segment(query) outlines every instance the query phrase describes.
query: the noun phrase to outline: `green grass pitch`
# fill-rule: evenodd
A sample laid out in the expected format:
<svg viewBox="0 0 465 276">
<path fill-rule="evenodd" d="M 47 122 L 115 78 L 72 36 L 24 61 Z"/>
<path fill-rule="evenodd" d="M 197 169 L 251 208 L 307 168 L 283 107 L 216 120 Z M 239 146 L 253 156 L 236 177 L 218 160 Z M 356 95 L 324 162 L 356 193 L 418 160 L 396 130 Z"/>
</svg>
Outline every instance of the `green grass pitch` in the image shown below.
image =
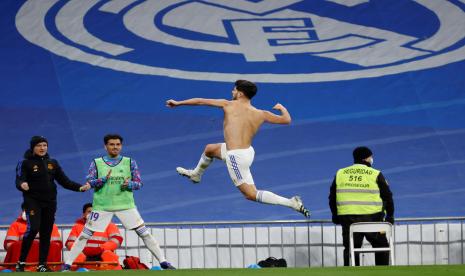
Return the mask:
<svg viewBox="0 0 465 276">
<path fill-rule="evenodd" d="M 133 276 L 188 276 L 216 276 L 255 275 L 259 276 L 264 275 L 279 276 L 283 275 L 288 276 L 349 276 L 417 276 L 452 276 L 461 275 L 465 276 L 465 265 L 437 265 L 435 266 L 405 266 L 383 267 L 340 267 L 318 268 L 273 268 L 251 269 L 183 269 L 163 271 L 139 270 L 107 271 L 71 272 L 67 272 L 66 275 L 78 273 L 84 276 L 116 276 L 120 275 Z M 40 275 L 57 275 L 57 271 L 53 273 L 41 273 Z M 21 273 L 21 275 L 39 275 L 34 273 Z"/>
</svg>

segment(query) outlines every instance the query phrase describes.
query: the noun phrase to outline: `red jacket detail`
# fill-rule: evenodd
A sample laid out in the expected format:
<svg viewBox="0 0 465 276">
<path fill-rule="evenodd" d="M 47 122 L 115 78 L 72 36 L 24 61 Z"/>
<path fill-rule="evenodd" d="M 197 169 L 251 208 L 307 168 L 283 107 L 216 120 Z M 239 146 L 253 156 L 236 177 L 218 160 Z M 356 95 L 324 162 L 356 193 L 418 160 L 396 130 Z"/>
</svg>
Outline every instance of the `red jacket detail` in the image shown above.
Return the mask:
<svg viewBox="0 0 465 276">
<path fill-rule="evenodd" d="M 7 232 L 4 242 L 4 246 L 5 250 L 8 250 L 12 243 L 17 242 L 22 240 L 25 232 L 26 232 L 27 228 L 27 221 L 23 220 L 21 216 L 19 216 L 10 226 Z M 60 233 L 57 226 L 54 223 L 51 237 L 51 241 L 54 242 L 58 242 L 62 245 L 62 241 Z M 38 239 L 38 236 L 35 238 Z"/>
<path fill-rule="evenodd" d="M 83 252 L 86 256 L 96 256 L 101 254 L 105 250 L 115 251 L 121 244 L 123 240 L 118 228 L 114 223 L 110 223 L 106 228 L 105 232 L 94 232 L 93 236 L 89 239 Z M 86 221 L 84 218 L 79 218 L 75 223 L 65 244 L 68 249 L 70 249 L 84 228 Z"/>
</svg>

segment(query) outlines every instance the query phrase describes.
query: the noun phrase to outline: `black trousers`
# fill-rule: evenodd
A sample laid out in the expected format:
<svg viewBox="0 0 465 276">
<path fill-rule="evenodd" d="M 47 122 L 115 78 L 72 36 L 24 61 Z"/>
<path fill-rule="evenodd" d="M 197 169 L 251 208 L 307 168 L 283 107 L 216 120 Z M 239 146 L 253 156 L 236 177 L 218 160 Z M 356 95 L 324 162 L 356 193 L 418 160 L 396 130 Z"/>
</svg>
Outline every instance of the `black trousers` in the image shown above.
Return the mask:
<svg viewBox="0 0 465 276">
<path fill-rule="evenodd" d="M 377 214 L 369 215 L 349 215 L 339 216 L 339 220 L 341 224 L 342 228 L 342 232 L 344 251 L 344 266 L 349 266 L 350 250 L 350 224 L 358 222 L 379 222 L 383 221 L 384 215 L 382 212 Z M 389 247 L 389 245 L 385 234 L 377 233 L 354 233 L 354 248 L 360 248 L 362 245 L 364 237 L 371 244 L 373 248 L 385 247 Z M 376 252 L 375 255 L 375 265 L 389 265 L 389 252 Z M 355 253 L 355 262 L 356 266 L 360 266 L 359 254 Z"/>
<path fill-rule="evenodd" d="M 39 264 L 46 264 L 49 251 L 51 234 L 53 229 L 53 225 L 55 220 L 56 206 L 56 202 L 44 202 L 29 198 L 24 198 L 24 205 L 27 218 L 27 223 L 28 227 L 25 234 L 24 234 L 19 261 L 24 262 L 26 259 L 31 247 L 33 240 L 39 232 Z"/>
</svg>

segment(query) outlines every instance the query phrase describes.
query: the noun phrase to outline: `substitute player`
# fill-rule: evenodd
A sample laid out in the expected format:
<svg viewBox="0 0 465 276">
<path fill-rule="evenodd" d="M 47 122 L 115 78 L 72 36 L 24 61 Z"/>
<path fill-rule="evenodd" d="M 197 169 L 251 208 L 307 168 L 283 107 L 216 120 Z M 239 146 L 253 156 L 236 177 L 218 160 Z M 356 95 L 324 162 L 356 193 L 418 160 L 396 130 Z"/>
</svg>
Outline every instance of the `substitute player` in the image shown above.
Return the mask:
<svg viewBox="0 0 465 276">
<path fill-rule="evenodd" d="M 100 157 L 93 160 L 90 166 L 87 180 L 91 187 L 95 189 L 93 197 L 93 209 L 89 216 L 84 228 L 72 248 L 63 268 L 64 272 L 70 270 L 72 263 L 81 252 L 94 232 L 104 232 L 114 215 L 118 218 L 126 229 L 135 230 L 137 234 L 158 261 L 163 269 L 175 269 L 165 258 L 157 242 L 146 227 L 135 205 L 133 194 L 133 190 L 139 190 L 142 186 L 140 174 L 136 161 L 128 157 L 121 156 L 123 138 L 117 134 L 109 134 L 104 137 L 104 142 L 107 153 L 107 156 Z"/>
<path fill-rule="evenodd" d="M 265 122 L 276 124 L 290 124 L 291 120 L 291 116 L 285 107 L 279 103 L 274 106 L 273 109 L 280 111 L 282 115 L 277 115 L 268 111 L 257 109 L 251 104 L 251 100 L 258 90 L 255 84 L 246 80 L 236 80 L 234 88 L 232 92 L 232 100 L 194 98 L 181 101 L 177 101 L 171 99 L 166 102 L 167 106 L 172 108 L 183 105 L 203 105 L 222 108 L 224 112 L 224 135 L 225 143 L 211 144 L 207 145 L 195 169 L 191 170 L 180 167 L 176 168 L 179 174 L 187 177 L 195 183 L 199 183 L 206 168 L 210 165 L 214 158 L 223 160 L 226 164 L 230 176 L 235 185 L 248 200 L 269 204 L 282 205 L 293 209 L 301 213 L 306 217 L 310 217 L 310 212 L 305 208 L 299 196 L 295 196 L 289 199 L 265 190 L 257 190 L 250 169 L 255 153 L 253 147 L 251 146 L 253 138 L 261 125 Z"/>
</svg>

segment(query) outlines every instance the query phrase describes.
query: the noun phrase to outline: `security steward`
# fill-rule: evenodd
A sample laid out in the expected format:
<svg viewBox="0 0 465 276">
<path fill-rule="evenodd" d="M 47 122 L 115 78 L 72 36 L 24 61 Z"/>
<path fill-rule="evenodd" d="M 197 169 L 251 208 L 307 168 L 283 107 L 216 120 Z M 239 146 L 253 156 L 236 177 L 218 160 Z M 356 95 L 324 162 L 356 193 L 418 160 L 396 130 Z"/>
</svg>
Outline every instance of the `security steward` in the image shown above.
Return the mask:
<svg viewBox="0 0 465 276">
<path fill-rule="evenodd" d="M 342 232 L 344 251 L 344 266 L 349 266 L 349 258 L 350 252 L 349 246 L 350 224 L 358 222 L 379 222 L 386 221 L 394 224 L 394 205 L 391 191 L 386 180 L 381 172 L 372 168 L 373 162 L 373 155 L 371 150 L 367 147 L 358 147 L 353 150 L 354 165 L 338 170 L 330 188 L 329 203 L 332 214 L 332 219 L 333 223 L 342 225 Z M 389 247 L 385 233 L 354 233 L 354 247 L 359 249 L 362 245 L 364 236 L 373 247 Z M 375 255 L 375 261 L 376 265 L 389 265 L 389 252 L 377 252 Z M 355 262 L 358 267 L 359 264 L 359 255 L 355 254 Z"/>
<path fill-rule="evenodd" d="M 48 152 L 48 142 L 46 138 L 42 136 L 33 136 L 30 141 L 30 148 L 24 153 L 24 159 L 18 163 L 16 170 L 16 187 L 23 193 L 24 205 L 27 222 L 27 230 L 24 235 L 23 241 L 21 247 L 21 252 L 19 260 L 16 266 L 16 272 L 22 272 L 25 268 L 25 261 L 35 237 L 39 232 L 39 264 L 37 268 L 37 272 L 51 272 L 50 268 L 46 264 L 50 246 L 50 240 L 54 222 L 57 205 L 57 188 L 55 180 L 62 186 L 67 189 L 74 191 L 85 191 L 90 188 L 90 184 L 81 185 L 69 179 L 63 171 L 57 160 L 49 158 Z"/>
</svg>

